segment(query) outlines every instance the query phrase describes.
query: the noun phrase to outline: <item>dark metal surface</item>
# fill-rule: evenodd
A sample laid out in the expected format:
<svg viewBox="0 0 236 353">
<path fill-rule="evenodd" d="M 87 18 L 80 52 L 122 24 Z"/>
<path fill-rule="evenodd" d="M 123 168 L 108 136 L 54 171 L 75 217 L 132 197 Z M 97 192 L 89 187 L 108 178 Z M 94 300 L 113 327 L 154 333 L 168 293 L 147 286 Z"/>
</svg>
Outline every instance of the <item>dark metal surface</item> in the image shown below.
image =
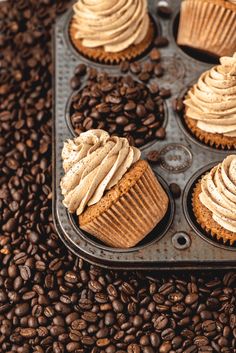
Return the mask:
<svg viewBox="0 0 236 353">
<path fill-rule="evenodd" d="M 171 20 L 163 20 L 154 16 L 155 12 L 156 2 L 149 0 L 150 12 L 158 24 L 160 32 L 170 40 L 170 46 L 161 49 L 162 62 L 166 72 L 164 76 L 156 79 L 160 87 L 170 88 L 172 92 L 172 97 L 166 101 L 166 108 L 168 113 L 167 136 L 165 140 L 153 143 L 142 148 L 142 155 L 146 155 L 148 151 L 156 148 L 161 151 L 161 166 L 154 167 L 154 171 L 160 175 L 164 187 L 170 183 L 177 183 L 181 187 L 182 193 L 181 197 L 175 201 L 171 198 L 171 208 L 167 222 L 163 226 L 167 228 L 160 234 L 159 229 L 155 229 L 151 236 L 138 246 L 127 250 L 109 248 L 98 242 L 93 238 L 81 232 L 74 221 L 62 204 L 62 197 L 60 189 L 60 180 L 63 175 L 61 152 L 65 140 L 73 137 L 73 133 L 67 124 L 68 102 L 72 93 L 69 82 L 78 63 L 82 62 L 115 75 L 120 75 L 119 67 L 98 64 L 85 59 L 77 53 L 70 42 L 68 35 L 68 25 L 71 15 L 71 11 L 57 20 L 54 33 L 55 75 L 54 89 L 55 93 L 55 108 L 53 152 L 54 167 L 53 176 L 54 189 L 53 206 L 54 221 L 58 232 L 63 242 L 76 254 L 93 263 L 109 268 L 151 269 L 155 270 L 184 269 L 214 269 L 218 268 L 225 269 L 236 267 L 236 254 L 235 247 L 224 246 L 207 237 L 196 224 L 193 219 L 189 202 L 189 195 L 192 183 L 201 172 L 209 169 L 209 161 L 213 165 L 222 160 L 229 152 L 218 151 L 195 141 L 185 129 L 178 117 L 173 111 L 171 102 L 175 96 L 179 96 L 191 82 L 196 81 L 200 73 L 211 67 L 212 65 L 193 58 L 176 45 L 174 33 L 176 32 L 180 0 L 171 1 L 174 13 Z M 173 220 L 171 224 L 172 214 L 175 202 L 175 210 Z M 145 61 L 145 56 L 138 61 Z"/>
</svg>

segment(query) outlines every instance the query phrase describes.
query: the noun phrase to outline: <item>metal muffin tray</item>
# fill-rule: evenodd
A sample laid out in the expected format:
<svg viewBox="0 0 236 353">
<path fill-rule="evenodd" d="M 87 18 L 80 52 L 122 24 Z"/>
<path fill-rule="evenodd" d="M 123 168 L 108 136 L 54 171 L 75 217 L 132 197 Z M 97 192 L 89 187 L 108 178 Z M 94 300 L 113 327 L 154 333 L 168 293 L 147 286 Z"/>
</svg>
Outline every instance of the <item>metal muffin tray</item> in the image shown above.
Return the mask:
<svg viewBox="0 0 236 353">
<path fill-rule="evenodd" d="M 214 240 L 202 231 L 195 221 L 191 206 L 191 192 L 193 184 L 200 176 L 214 165 L 223 160 L 230 152 L 220 151 L 206 146 L 195 140 L 187 131 L 181 121 L 180 117 L 175 114 L 172 107 L 173 98 L 183 94 L 191 83 L 196 81 L 200 74 L 212 66 L 212 63 L 201 62 L 201 57 L 191 53 L 185 52 L 177 46 L 175 39 L 178 22 L 180 0 L 170 1 L 173 12 L 171 19 L 163 19 L 155 15 L 157 2 L 150 0 L 149 5 L 150 11 L 157 26 L 158 33 L 168 38 L 170 42 L 169 46 L 161 49 L 162 63 L 165 69 L 164 77 L 156 78 L 160 87 L 170 88 L 172 92 L 172 97 L 166 100 L 167 120 L 166 128 L 167 134 L 166 139 L 162 141 L 157 141 L 142 148 L 143 158 L 151 150 L 156 149 L 161 151 L 161 160 L 159 165 L 153 167 L 170 198 L 170 204 L 168 212 L 162 223 L 136 247 L 129 249 L 115 249 L 104 245 L 91 236 L 80 230 L 73 216 L 69 215 L 62 203 L 63 199 L 60 188 L 60 181 L 63 175 L 61 153 L 64 141 L 75 136 L 67 121 L 68 105 L 72 92 L 69 83 L 75 68 L 80 63 L 84 63 L 101 71 L 105 71 L 112 75 L 121 75 L 119 66 L 103 65 L 87 60 L 76 51 L 70 41 L 68 33 L 68 27 L 72 14 L 72 9 L 56 21 L 54 32 L 54 48 L 55 70 L 54 92 L 55 94 L 54 117 L 53 161 L 54 165 L 53 174 L 53 208 L 54 220 L 59 236 L 68 248 L 77 255 L 91 262 L 107 268 L 126 269 L 150 269 L 154 270 L 187 269 L 227 269 L 236 268 L 236 247 L 224 245 Z M 169 183 L 177 183 L 180 187 L 182 192 L 180 198 L 174 200 L 168 189 Z M 145 61 L 149 54 L 139 58 L 140 62 Z"/>
</svg>

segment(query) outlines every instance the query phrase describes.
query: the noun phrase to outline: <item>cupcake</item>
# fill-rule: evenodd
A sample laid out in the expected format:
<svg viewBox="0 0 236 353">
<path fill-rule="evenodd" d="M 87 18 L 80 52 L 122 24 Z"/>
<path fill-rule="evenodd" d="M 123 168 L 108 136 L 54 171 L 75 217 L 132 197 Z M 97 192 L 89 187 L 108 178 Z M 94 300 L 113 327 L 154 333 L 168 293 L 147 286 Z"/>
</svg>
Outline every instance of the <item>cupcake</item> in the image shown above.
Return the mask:
<svg viewBox="0 0 236 353">
<path fill-rule="evenodd" d="M 202 228 L 213 237 L 217 238 L 217 240 L 222 240 L 224 243 L 229 242 L 232 246 L 236 240 L 236 155 L 230 155 L 221 163 L 212 169 L 198 181 L 194 190 L 192 199 L 193 209 L 196 219 Z"/>
<path fill-rule="evenodd" d="M 196 137 L 201 141 L 209 145 L 217 148 L 228 149 L 236 148 L 236 53 L 231 57 L 222 57 L 220 60 L 220 65 L 216 66 L 205 72 L 201 75 L 198 81 L 188 92 L 185 98 L 184 103 L 185 108 L 184 115 L 185 122 L 192 133 Z"/>
<path fill-rule="evenodd" d="M 203 51 L 211 55 L 219 57 L 221 56 L 232 55 L 236 50 L 236 0 L 184 0 L 181 4 L 180 18 L 177 41 L 178 45 L 185 46 Z"/>
<path fill-rule="evenodd" d="M 114 63 L 118 63 L 123 60 L 129 60 L 133 59 L 145 51 L 150 45 L 154 37 L 154 26 L 148 14 L 147 0 L 78 0 L 73 7 L 74 13 L 69 29 L 71 40 L 76 49 L 89 59 L 110 64 Z"/>
<path fill-rule="evenodd" d="M 140 159 L 140 150 L 130 146 L 127 139 L 109 135 L 106 131 L 97 129 L 88 131 L 73 140 L 69 140 L 65 143 L 62 151 L 63 167 L 65 174 L 61 181 L 61 188 L 64 199 L 63 203 L 70 213 L 75 213 L 78 217 L 78 222 L 81 229 L 91 234 L 109 246 L 120 248 L 129 248 L 140 242 L 162 219 L 166 213 L 168 206 L 168 197 L 156 178 L 147 162 Z"/>
</svg>

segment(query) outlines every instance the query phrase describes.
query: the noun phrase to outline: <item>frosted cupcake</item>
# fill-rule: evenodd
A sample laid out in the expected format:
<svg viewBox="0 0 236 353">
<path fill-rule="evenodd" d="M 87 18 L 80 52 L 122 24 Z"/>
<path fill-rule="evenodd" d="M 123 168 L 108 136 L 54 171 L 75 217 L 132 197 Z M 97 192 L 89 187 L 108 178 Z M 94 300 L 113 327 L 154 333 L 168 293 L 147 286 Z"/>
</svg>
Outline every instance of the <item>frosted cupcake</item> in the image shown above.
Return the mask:
<svg viewBox="0 0 236 353">
<path fill-rule="evenodd" d="M 197 49 L 212 55 L 220 57 L 220 56 L 231 55 L 236 51 L 236 0 L 184 0 L 181 4 L 180 19 L 178 32 L 177 43 L 182 46 L 186 46 Z"/>
<path fill-rule="evenodd" d="M 231 57 L 222 57 L 220 60 L 220 65 L 216 66 L 202 74 L 197 82 L 188 92 L 184 102 L 185 107 L 184 118 L 188 127 L 195 136 L 201 141 L 211 146 L 224 149 L 229 149 L 236 148 L 236 53 Z"/>
<path fill-rule="evenodd" d="M 68 140 L 65 144 L 62 152 L 63 166 L 65 174 L 61 181 L 61 189 L 64 196 L 64 204 L 70 213 L 77 213 L 80 228 L 96 237 L 104 243 L 113 247 L 128 248 L 137 244 L 160 222 L 166 213 L 168 206 L 168 197 L 156 178 L 147 162 L 140 159 L 141 152 L 136 148 L 129 146 L 127 138 L 110 137 L 108 133 L 102 130 L 91 130 L 82 134 L 73 140 Z"/>
<path fill-rule="evenodd" d="M 148 14 L 147 0 L 78 0 L 73 7 L 74 13 L 70 28 L 70 33 L 71 39 L 75 47 L 84 55 L 91 59 L 102 62 L 109 63 L 117 63 L 123 60 L 131 60 L 146 50 L 150 45 L 154 36 L 154 27 Z"/>
<path fill-rule="evenodd" d="M 236 240 L 236 155 L 230 155 L 221 163 L 215 167 L 198 181 L 194 190 L 192 200 L 194 213 L 197 221 L 205 231 L 207 231 L 211 236 L 223 241 L 224 243 L 229 242 L 232 246 Z"/>
</svg>

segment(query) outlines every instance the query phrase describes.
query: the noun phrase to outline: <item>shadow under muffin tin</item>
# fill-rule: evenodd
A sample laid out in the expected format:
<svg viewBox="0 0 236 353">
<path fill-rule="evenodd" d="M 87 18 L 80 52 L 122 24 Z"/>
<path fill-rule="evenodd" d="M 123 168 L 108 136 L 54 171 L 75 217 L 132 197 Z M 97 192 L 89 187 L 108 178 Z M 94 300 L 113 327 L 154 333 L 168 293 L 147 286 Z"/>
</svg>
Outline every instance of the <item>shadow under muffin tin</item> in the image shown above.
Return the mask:
<svg viewBox="0 0 236 353">
<path fill-rule="evenodd" d="M 73 93 L 70 87 L 70 81 L 78 64 L 83 63 L 101 72 L 106 72 L 112 76 L 121 76 L 120 66 L 104 65 L 90 61 L 79 54 L 75 49 L 69 39 L 68 28 L 72 14 L 72 10 L 68 11 L 65 15 L 58 19 L 55 26 L 54 38 L 55 78 L 55 105 L 53 156 L 54 169 L 53 176 L 53 188 L 54 192 L 53 205 L 54 221 L 59 235 L 64 243 L 77 255 L 86 259 L 91 262 L 108 268 L 131 269 L 154 269 L 159 270 L 180 269 L 185 268 L 192 269 L 205 268 L 203 269 L 230 268 L 236 267 L 236 247 L 221 243 L 208 236 L 197 224 L 191 209 L 191 194 L 194 183 L 202 174 L 224 159 L 230 152 L 217 150 L 202 144 L 198 142 L 189 135 L 179 121 L 180 117 L 173 111 L 172 103 L 174 98 L 180 96 L 180 92 L 186 91 L 190 82 L 195 81 L 202 72 L 210 68 L 213 64 L 211 57 L 209 63 L 203 62 L 201 55 L 195 51 L 183 50 L 178 47 L 175 40 L 179 13 L 180 0 L 171 1 L 173 14 L 170 19 L 163 19 L 156 15 L 156 1 L 149 0 L 149 10 L 156 24 L 158 34 L 167 37 L 170 43 L 167 47 L 161 49 L 161 62 L 166 72 L 162 77 L 152 79 L 152 82 L 157 82 L 160 87 L 164 87 L 171 90 L 172 96 L 165 101 L 165 112 L 166 138 L 145 145 L 141 148 L 143 158 L 152 150 L 158 150 L 160 154 L 160 163 L 151 166 L 169 195 L 170 201 L 169 209 L 165 218 L 142 242 L 135 247 L 128 249 L 115 249 L 104 245 L 91 236 L 81 231 L 74 216 L 69 214 L 62 203 L 63 199 L 60 188 L 60 181 L 64 173 L 62 167 L 61 151 L 65 140 L 76 135 L 68 119 L 69 102 Z M 172 183 L 177 183 L 181 189 L 181 196 L 177 199 L 173 198 L 168 187 Z M 148 51 L 136 61 L 143 63 L 148 57 Z"/>
</svg>

